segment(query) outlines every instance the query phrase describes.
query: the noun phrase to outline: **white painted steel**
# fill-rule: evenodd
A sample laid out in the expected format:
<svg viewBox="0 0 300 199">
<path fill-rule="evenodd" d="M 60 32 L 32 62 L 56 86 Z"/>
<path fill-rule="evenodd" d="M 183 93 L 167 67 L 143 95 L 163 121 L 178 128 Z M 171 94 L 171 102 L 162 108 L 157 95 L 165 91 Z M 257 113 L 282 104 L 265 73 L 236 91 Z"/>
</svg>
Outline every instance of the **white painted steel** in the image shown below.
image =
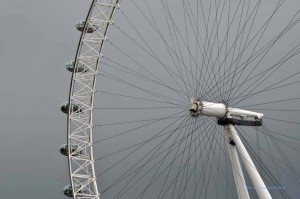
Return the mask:
<svg viewBox="0 0 300 199">
<path fill-rule="evenodd" d="M 202 105 L 201 110 L 201 115 L 207 116 L 218 117 L 216 118 L 221 118 L 225 116 L 227 111 L 226 108 L 225 104 L 221 103 L 215 103 L 203 101 L 201 104 Z"/>
<path fill-rule="evenodd" d="M 192 98 L 190 101 L 190 111 L 192 116 L 197 117 L 201 115 L 206 116 L 210 116 L 214 117 L 221 118 L 225 116 L 227 111 L 226 108 L 225 104 L 221 103 L 215 103 L 211 102 L 201 101 L 197 99 Z"/>
<path fill-rule="evenodd" d="M 228 107 L 228 115 L 234 115 L 246 117 L 252 116 L 250 117 L 262 118 L 264 115 L 261 113 L 254 112 L 246 110 L 235 108 Z"/>
<path fill-rule="evenodd" d="M 253 185 L 260 199 L 270 199 L 272 198 L 269 192 L 255 166 L 253 162 L 246 149 L 237 133 L 237 132 L 235 128 L 233 125 L 229 124 L 228 126 L 234 141 L 239 152 L 242 160 L 247 171 L 249 175 Z"/>
<path fill-rule="evenodd" d="M 232 166 L 235 181 L 238 197 L 240 199 L 247 199 L 251 198 L 249 196 L 248 189 L 246 189 L 246 184 L 241 166 L 238 155 L 236 145 L 234 145 L 230 144 L 230 141 L 233 140 L 232 134 L 228 125 L 226 125 L 224 126 L 225 136 L 227 140 L 230 158 Z"/>
<path fill-rule="evenodd" d="M 68 147 L 68 156 L 70 179 L 74 199 L 99 199 L 100 195 L 98 191 L 94 166 L 93 149 L 93 111 L 94 97 L 96 89 L 96 78 L 98 74 L 99 63 L 101 62 L 101 53 L 106 40 L 107 40 L 107 33 L 112 21 L 115 12 L 119 5 L 120 0 L 93 0 L 86 19 L 84 30 L 81 35 L 75 59 L 75 68 L 72 74 L 69 96 L 69 105 L 76 104 L 82 108 L 80 112 L 69 109 L 68 118 L 68 146 L 77 145 L 79 147 L 75 152 L 70 150 L 72 147 Z M 77 70 L 78 66 L 84 66 L 89 70 L 81 72 Z M 86 31 L 88 27 L 96 28 L 90 34 Z M 80 155 L 77 154 L 80 150 Z"/>
<path fill-rule="evenodd" d="M 216 103 L 204 101 L 197 100 L 193 98 L 192 98 L 190 102 L 190 111 L 195 111 L 192 113 L 190 113 L 194 116 L 200 116 L 198 115 L 209 116 L 219 118 L 223 118 L 221 117 L 236 115 L 234 116 L 249 117 L 262 118 L 263 114 L 261 113 L 245 110 L 237 108 L 228 107 L 227 108 L 225 104 L 221 103 Z"/>
</svg>

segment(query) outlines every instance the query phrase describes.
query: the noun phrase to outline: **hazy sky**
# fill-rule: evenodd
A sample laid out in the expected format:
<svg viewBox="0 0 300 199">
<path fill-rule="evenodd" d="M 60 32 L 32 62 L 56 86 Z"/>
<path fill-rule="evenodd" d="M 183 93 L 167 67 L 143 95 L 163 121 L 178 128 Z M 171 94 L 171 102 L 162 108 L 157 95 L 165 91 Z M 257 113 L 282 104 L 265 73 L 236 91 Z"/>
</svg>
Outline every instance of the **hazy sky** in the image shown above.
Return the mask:
<svg viewBox="0 0 300 199">
<path fill-rule="evenodd" d="M 86 15 L 89 2 L 76 0 L 48 1 L 30 0 L 26 1 L 12 0 L 0 0 L 0 22 L 1 26 L 0 37 L 0 57 L 1 63 L 0 84 L 1 98 L 0 127 L 1 131 L 0 148 L 0 186 L 1 198 L 24 198 L 57 199 L 65 197 L 62 192 L 63 187 L 69 183 L 66 157 L 61 156 L 58 150 L 60 145 L 66 142 L 66 116 L 60 112 L 60 104 L 67 100 L 70 78 L 70 73 L 65 70 L 65 63 L 73 57 L 78 43 L 79 33 L 75 28 L 75 22 Z"/>
</svg>

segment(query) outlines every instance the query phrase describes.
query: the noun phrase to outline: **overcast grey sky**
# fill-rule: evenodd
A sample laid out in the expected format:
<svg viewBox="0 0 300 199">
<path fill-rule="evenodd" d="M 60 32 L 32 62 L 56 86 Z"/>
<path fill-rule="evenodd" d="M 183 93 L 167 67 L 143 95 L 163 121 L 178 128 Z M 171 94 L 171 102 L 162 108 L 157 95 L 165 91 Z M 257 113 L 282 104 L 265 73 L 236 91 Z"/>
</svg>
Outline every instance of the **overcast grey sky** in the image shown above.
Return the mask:
<svg viewBox="0 0 300 199">
<path fill-rule="evenodd" d="M 0 0 L 0 56 L 1 66 L 0 81 L 1 101 L 0 124 L 0 186 L 1 198 L 48 199 L 57 199 L 65 197 L 62 192 L 63 187 L 69 183 L 66 157 L 61 156 L 58 150 L 60 145 L 66 142 L 66 116 L 60 112 L 59 108 L 62 103 L 67 100 L 71 74 L 65 70 L 65 63 L 74 57 L 80 33 L 75 28 L 75 23 L 86 16 L 90 1 L 74 0 L 54 0 L 50 1 L 30 0 L 25 1 L 15 0 Z"/>
<path fill-rule="evenodd" d="M 65 63 L 73 57 L 78 43 L 79 33 L 75 28 L 75 22 L 85 16 L 89 2 L 76 0 L 48 1 L 30 0 L 26 1 L 12 0 L 0 0 L 0 22 L 1 26 L 0 37 L 0 57 L 1 63 L 0 84 L 1 98 L 0 127 L 1 131 L 0 148 L 0 184 L 1 198 L 28 198 L 54 199 L 65 198 L 61 191 L 65 185 L 69 184 L 66 159 L 58 153 L 59 146 L 66 141 L 66 115 L 62 114 L 59 108 L 62 102 L 66 101 L 69 89 L 70 75 L 65 69 Z"/>
</svg>

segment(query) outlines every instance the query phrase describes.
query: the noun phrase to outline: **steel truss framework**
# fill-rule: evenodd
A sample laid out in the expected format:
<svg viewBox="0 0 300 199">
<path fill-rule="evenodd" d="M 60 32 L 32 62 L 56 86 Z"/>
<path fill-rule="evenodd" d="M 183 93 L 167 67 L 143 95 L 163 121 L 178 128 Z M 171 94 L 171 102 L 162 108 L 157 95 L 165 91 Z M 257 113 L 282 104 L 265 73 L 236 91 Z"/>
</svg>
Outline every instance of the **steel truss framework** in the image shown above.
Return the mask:
<svg viewBox="0 0 300 199">
<path fill-rule="evenodd" d="M 81 108 L 76 111 L 69 109 L 68 120 L 68 146 L 76 145 L 79 147 L 73 152 L 68 148 L 68 155 L 70 178 L 73 194 L 73 198 L 90 199 L 96 199 L 101 198 L 97 188 L 94 165 L 92 133 L 93 129 L 93 108 L 96 80 L 99 64 L 101 60 L 101 53 L 106 40 L 107 31 L 113 22 L 112 20 L 115 12 L 119 5 L 119 0 L 94 0 L 91 6 L 85 21 L 85 25 L 81 35 L 75 59 L 75 67 L 72 76 L 69 97 L 69 108 L 73 105 L 77 105 Z M 79 65 L 86 67 L 87 71 L 78 71 L 77 69 Z M 87 32 L 87 27 L 91 27 L 95 30 L 91 33 Z"/>
</svg>

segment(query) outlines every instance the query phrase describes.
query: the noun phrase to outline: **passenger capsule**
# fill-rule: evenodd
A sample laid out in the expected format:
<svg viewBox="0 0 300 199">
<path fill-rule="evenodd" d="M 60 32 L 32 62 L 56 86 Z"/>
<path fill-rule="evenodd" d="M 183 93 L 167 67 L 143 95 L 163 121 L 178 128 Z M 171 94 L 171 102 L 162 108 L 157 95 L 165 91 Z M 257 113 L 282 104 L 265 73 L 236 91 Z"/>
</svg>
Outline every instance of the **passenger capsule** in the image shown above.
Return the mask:
<svg viewBox="0 0 300 199">
<path fill-rule="evenodd" d="M 65 103 L 61 105 L 61 111 L 66 114 L 70 113 L 69 112 L 69 104 L 70 103 L 66 102 Z M 75 104 L 72 104 L 72 106 L 71 111 L 74 112 L 82 112 L 82 110 L 79 105 Z"/>
<path fill-rule="evenodd" d="M 76 26 L 77 30 L 81 31 L 81 33 L 84 29 L 85 24 L 85 20 L 80 20 L 80 21 L 76 23 Z M 94 25 L 92 25 L 88 24 L 88 26 L 86 30 L 87 33 L 92 33 L 95 31 L 93 30 L 97 30 L 99 29 L 98 26 Z"/>
<path fill-rule="evenodd" d="M 68 196 L 66 197 L 71 197 L 72 198 L 73 197 L 73 193 L 72 186 L 70 185 L 66 185 L 68 186 L 64 187 L 63 191 L 64 195 Z M 79 191 L 77 192 L 79 193 L 85 193 L 85 191 L 81 190 Z M 76 187 L 79 189 L 79 186 Z"/>
<path fill-rule="evenodd" d="M 71 72 L 73 72 L 75 67 L 75 62 L 73 61 L 69 61 L 66 65 L 66 69 Z M 77 69 L 76 73 L 77 72 L 84 72 L 84 73 L 88 71 L 88 69 L 83 65 L 85 64 L 78 64 Z"/>
<path fill-rule="evenodd" d="M 66 195 L 68 197 L 72 198 L 73 197 L 73 193 L 72 186 L 70 185 L 66 185 L 68 186 L 64 187 L 63 191 L 64 195 Z"/>
<path fill-rule="evenodd" d="M 72 156 L 79 156 L 81 153 L 81 151 L 77 151 L 78 149 L 78 145 L 71 145 L 70 151 L 72 154 Z M 63 144 L 60 148 L 60 153 L 66 156 L 68 156 L 68 146 L 67 144 Z"/>
</svg>

